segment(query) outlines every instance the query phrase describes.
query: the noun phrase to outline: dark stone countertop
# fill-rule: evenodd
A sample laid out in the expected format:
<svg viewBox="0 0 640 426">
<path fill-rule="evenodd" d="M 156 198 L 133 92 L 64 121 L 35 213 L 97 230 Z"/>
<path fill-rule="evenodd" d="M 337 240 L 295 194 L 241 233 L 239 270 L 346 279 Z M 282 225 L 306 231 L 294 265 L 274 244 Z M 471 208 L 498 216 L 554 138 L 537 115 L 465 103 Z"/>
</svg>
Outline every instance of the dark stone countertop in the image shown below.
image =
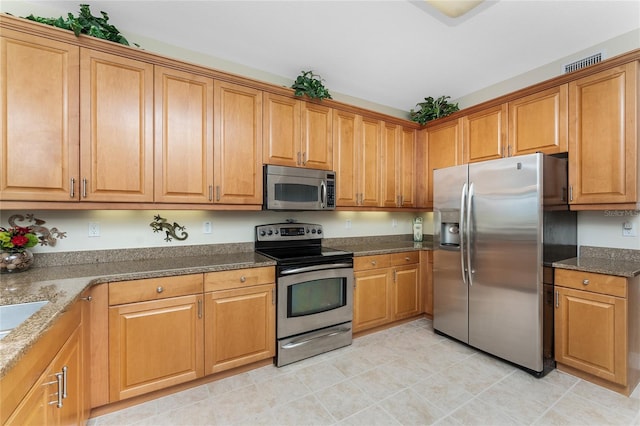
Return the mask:
<svg viewBox="0 0 640 426">
<path fill-rule="evenodd" d="M 559 261 L 553 263 L 552 266 L 556 268 L 574 270 L 586 272 L 598 273 L 632 278 L 640 274 L 640 250 L 611 248 L 587 246 L 580 246 L 579 256 Z"/>
<path fill-rule="evenodd" d="M 0 275 L 0 305 L 48 300 L 47 304 L 0 340 L 0 379 L 22 358 L 28 350 L 79 297 L 84 290 L 96 284 L 118 281 L 163 277 L 275 265 L 274 261 L 253 252 L 212 254 L 204 256 L 190 256 L 87 264 L 41 267 L 35 267 L 25 272 Z"/>
</svg>

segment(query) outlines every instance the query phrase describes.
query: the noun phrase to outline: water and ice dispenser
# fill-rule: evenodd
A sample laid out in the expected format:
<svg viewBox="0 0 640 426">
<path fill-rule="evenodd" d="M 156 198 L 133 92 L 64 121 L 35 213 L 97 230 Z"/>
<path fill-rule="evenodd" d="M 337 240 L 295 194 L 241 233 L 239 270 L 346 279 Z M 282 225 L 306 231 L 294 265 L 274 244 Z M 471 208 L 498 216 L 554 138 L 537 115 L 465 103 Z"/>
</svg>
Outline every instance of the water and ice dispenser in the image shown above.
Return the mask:
<svg viewBox="0 0 640 426">
<path fill-rule="evenodd" d="M 460 246 L 460 230 L 458 222 L 441 222 L 440 239 L 440 244 L 447 246 Z"/>
</svg>

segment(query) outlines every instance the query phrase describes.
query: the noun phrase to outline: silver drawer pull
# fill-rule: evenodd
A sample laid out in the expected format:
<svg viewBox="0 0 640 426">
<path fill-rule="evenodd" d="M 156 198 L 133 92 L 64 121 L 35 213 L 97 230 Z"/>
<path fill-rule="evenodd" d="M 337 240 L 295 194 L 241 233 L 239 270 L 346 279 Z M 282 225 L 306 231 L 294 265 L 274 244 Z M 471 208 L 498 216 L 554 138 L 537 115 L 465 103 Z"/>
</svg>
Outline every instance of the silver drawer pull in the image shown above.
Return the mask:
<svg viewBox="0 0 640 426">
<path fill-rule="evenodd" d="M 588 279 L 584 279 L 582 283 L 584 284 L 582 285 L 589 285 L 590 281 Z"/>
<path fill-rule="evenodd" d="M 311 337 L 307 339 L 300 340 L 296 340 L 288 343 L 282 346 L 283 349 L 292 349 L 312 342 L 318 339 L 326 338 L 331 337 L 351 331 L 351 328 L 342 327 L 328 332 L 328 333 L 315 336 Z"/>
<path fill-rule="evenodd" d="M 405 260 L 407 261 L 410 261 L 411 259 L 411 258 L 407 256 L 406 258 L 405 256 Z"/>
<path fill-rule="evenodd" d="M 375 266 L 377 263 L 377 261 L 373 260 L 375 261 L 371 261 L 371 264 Z"/>
<path fill-rule="evenodd" d="M 246 277 L 245 276 L 241 276 L 240 278 L 240 282 L 243 283 L 247 282 L 246 281 Z"/>
<path fill-rule="evenodd" d="M 158 293 L 162 293 L 164 290 L 162 286 L 158 286 L 156 290 L 157 292 Z"/>
</svg>

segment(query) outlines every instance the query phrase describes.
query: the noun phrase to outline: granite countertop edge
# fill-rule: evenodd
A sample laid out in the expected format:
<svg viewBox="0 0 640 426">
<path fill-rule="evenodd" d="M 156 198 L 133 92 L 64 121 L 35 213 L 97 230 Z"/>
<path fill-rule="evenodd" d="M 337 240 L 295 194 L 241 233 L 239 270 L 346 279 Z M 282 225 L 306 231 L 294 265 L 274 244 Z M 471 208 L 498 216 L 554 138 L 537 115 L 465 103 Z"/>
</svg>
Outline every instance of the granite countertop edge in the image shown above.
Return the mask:
<svg viewBox="0 0 640 426">
<path fill-rule="evenodd" d="M 580 256 L 551 263 L 554 268 L 572 270 L 585 272 L 596 273 L 632 278 L 640 275 L 640 265 L 636 262 L 622 260 L 618 260 L 596 257 L 590 257 Z"/>
<path fill-rule="evenodd" d="M 45 300 L 50 301 L 34 314 L 15 328 L 0 341 L 0 380 L 4 377 L 20 360 L 45 332 L 49 330 L 60 316 L 69 309 L 85 290 L 95 285 L 103 283 L 204 273 L 276 265 L 275 261 L 253 252 L 184 258 L 173 267 L 169 266 L 171 259 L 158 259 L 143 261 L 119 262 L 91 265 L 79 265 L 37 268 L 18 274 L 3 274 L 0 289 L 0 305 L 31 302 Z M 90 269 L 98 270 L 89 274 Z"/>
<path fill-rule="evenodd" d="M 35 268 L 19 274 L 3 274 L 0 289 L 0 305 L 46 300 L 50 302 L 14 329 L 0 341 L 0 380 L 4 377 L 20 360 L 37 341 L 74 302 L 79 299 L 83 292 L 94 285 L 111 282 L 164 277 L 268 266 L 274 266 L 277 262 L 253 252 L 247 252 L 185 257 L 174 259 L 166 258 L 105 263 L 72 265 Z M 360 256 L 386 254 L 420 250 L 432 250 L 431 242 L 417 243 L 410 241 L 376 242 L 364 244 L 337 241 L 331 247 L 352 252 L 355 257 Z"/>
</svg>

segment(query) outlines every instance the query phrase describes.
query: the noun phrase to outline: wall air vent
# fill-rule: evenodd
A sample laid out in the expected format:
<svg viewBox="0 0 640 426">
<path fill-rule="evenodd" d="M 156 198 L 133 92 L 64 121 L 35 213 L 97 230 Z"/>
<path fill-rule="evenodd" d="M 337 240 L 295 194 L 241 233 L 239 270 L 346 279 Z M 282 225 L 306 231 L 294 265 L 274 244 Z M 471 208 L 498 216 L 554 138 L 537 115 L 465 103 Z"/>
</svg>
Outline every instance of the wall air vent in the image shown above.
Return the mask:
<svg viewBox="0 0 640 426">
<path fill-rule="evenodd" d="M 563 66 L 564 70 L 564 73 L 569 73 L 598 63 L 602 61 L 603 57 L 602 51 L 588 57 L 584 58 Z"/>
</svg>

